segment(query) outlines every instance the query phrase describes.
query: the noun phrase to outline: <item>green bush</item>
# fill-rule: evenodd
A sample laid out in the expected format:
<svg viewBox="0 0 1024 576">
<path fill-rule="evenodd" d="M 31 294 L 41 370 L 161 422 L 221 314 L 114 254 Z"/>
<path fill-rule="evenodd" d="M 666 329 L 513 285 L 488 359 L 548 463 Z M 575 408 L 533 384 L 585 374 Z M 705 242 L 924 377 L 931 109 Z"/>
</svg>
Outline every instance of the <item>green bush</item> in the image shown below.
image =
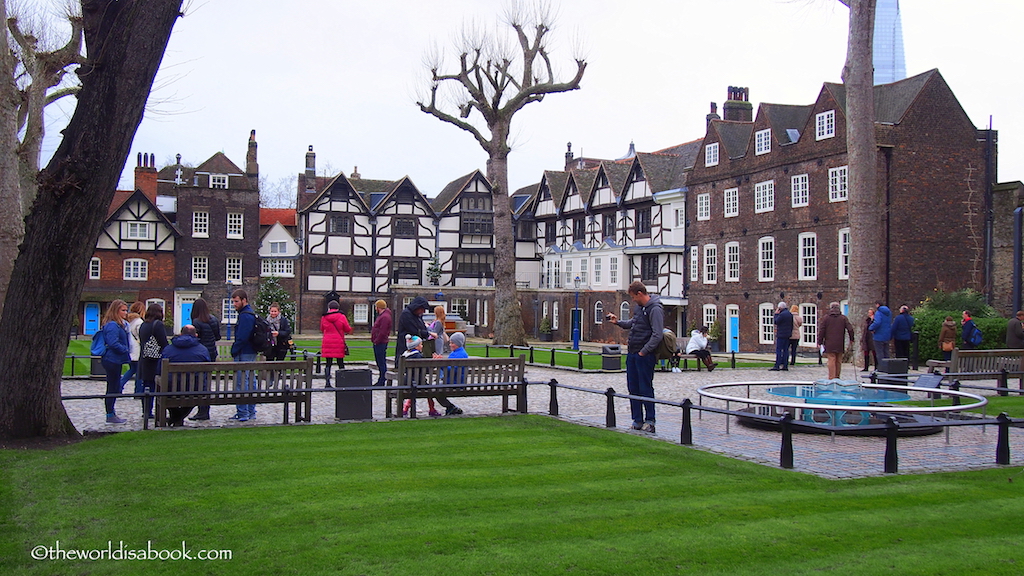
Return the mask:
<svg viewBox="0 0 1024 576">
<path fill-rule="evenodd" d="M 942 360 L 942 353 L 938 344 L 938 340 L 942 323 L 947 316 L 952 316 L 957 326 L 956 331 L 958 347 L 962 345 L 961 334 L 961 322 L 963 308 L 958 310 L 942 310 L 928 307 L 916 309 L 912 313 L 915 319 L 914 330 L 919 332 L 919 361 L 924 361 L 930 359 Z M 999 317 L 989 318 L 974 317 L 974 321 L 983 334 L 983 341 L 979 349 L 997 349 L 1005 347 L 1005 333 L 1007 325 L 1007 320 Z"/>
<path fill-rule="evenodd" d="M 973 318 L 990 318 L 999 316 L 994 309 L 988 305 L 984 294 L 970 289 L 965 289 L 953 292 L 944 292 L 936 289 L 911 313 L 916 317 L 918 312 L 925 309 L 942 311 L 951 316 L 958 322 L 961 318 L 962 312 L 966 310 L 971 311 Z"/>
</svg>

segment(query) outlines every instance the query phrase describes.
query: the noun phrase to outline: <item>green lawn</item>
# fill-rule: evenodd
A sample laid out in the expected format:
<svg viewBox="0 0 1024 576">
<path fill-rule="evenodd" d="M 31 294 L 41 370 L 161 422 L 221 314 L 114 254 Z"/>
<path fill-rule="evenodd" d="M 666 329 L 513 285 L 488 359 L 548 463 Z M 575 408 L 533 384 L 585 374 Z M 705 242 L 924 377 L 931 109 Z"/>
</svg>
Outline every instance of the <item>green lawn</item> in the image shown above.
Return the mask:
<svg viewBox="0 0 1024 576">
<path fill-rule="evenodd" d="M 263 428 L 129 432 L 47 451 L 0 450 L 0 572 L 6 575 L 181 574 L 638 574 L 753 575 L 776 574 L 1021 574 L 1023 561 L 1024 478 L 1010 484 L 1011 469 L 833 481 L 738 461 L 639 436 L 574 425 L 539 416 L 512 416 Z M 152 549 L 231 550 L 231 561 L 36 561 L 29 555 L 35 546 L 52 546 L 59 540 L 63 549 L 106 549 L 108 540 L 127 549 Z"/>
<path fill-rule="evenodd" d="M 991 417 L 996 416 L 1005 411 L 1009 417 L 1016 418 L 1024 418 L 1024 397 L 1017 395 L 1010 396 L 986 396 L 988 403 L 985 407 L 971 411 L 971 412 L 984 413 Z M 941 406 L 952 405 L 952 400 L 944 399 L 933 401 L 921 401 L 907 402 L 904 404 L 923 406 Z M 972 392 L 968 388 L 964 392 Z"/>
</svg>

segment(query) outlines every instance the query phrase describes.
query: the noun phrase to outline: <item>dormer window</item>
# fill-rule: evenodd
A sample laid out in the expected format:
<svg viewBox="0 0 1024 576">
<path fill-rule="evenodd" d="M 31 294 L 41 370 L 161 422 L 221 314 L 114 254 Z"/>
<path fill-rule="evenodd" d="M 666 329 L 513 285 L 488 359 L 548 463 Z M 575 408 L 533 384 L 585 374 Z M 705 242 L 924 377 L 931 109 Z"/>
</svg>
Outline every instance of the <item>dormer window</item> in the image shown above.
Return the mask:
<svg viewBox="0 0 1024 576">
<path fill-rule="evenodd" d="M 228 176 L 224 174 L 211 174 L 210 177 L 210 187 L 216 189 L 228 189 Z"/>
<path fill-rule="evenodd" d="M 835 110 L 830 110 L 816 115 L 816 140 L 821 140 L 831 138 L 835 136 Z"/>
<path fill-rule="evenodd" d="M 719 162 L 719 143 L 710 143 L 705 146 L 705 167 L 717 166 Z"/>
<path fill-rule="evenodd" d="M 755 132 L 755 154 L 760 155 L 768 153 L 771 151 L 771 129 L 766 129 Z"/>
</svg>

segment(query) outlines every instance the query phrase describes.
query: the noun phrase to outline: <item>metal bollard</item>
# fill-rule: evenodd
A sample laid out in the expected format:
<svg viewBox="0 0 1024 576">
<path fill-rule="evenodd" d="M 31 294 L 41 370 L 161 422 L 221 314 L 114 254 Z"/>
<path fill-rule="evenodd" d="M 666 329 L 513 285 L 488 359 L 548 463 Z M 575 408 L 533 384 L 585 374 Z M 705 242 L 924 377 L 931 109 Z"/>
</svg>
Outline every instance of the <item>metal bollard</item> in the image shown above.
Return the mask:
<svg viewBox="0 0 1024 576">
<path fill-rule="evenodd" d="M 514 358 L 515 356 L 515 346 L 510 344 L 509 347 L 509 358 Z"/>
<path fill-rule="evenodd" d="M 1000 369 L 999 384 L 1000 389 L 997 394 L 1004 397 L 1009 395 L 1008 388 L 1008 373 L 1006 368 Z"/>
<path fill-rule="evenodd" d="M 490 350 L 490 346 L 489 344 L 485 344 L 485 358 L 489 358 L 490 356 L 489 354 Z"/>
<path fill-rule="evenodd" d="M 734 351 L 732 352 L 731 353 L 731 364 L 730 368 L 732 369 L 736 369 L 736 352 Z"/>
<path fill-rule="evenodd" d="M 996 463 L 1000 465 L 1010 465 L 1009 428 L 1012 421 L 1004 411 L 997 416 L 998 426 L 998 435 L 996 453 Z"/>
<path fill-rule="evenodd" d="M 792 426 L 793 414 L 787 411 L 782 417 L 780 421 L 781 438 L 780 459 L 780 467 L 787 469 L 793 469 L 793 439 Z"/>
<path fill-rule="evenodd" d="M 550 366 L 554 367 L 556 365 L 555 350 L 554 348 L 551 348 L 550 352 L 551 352 Z"/>
<path fill-rule="evenodd" d="M 950 390 L 955 391 L 960 391 L 960 387 L 961 385 L 959 380 L 955 380 L 950 386 Z M 961 405 L 961 397 L 957 395 L 954 395 L 952 401 L 952 405 Z"/>
<path fill-rule="evenodd" d="M 682 407 L 682 423 L 680 441 L 681 445 L 692 445 L 692 422 L 691 418 L 692 412 L 692 401 L 688 398 L 684 400 Z"/>
<path fill-rule="evenodd" d="M 549 382 L 550 390 L 549 413 L 552 416 L 559 416 L 559 408 L 557 396 L 557 385 L 558 383 L 556 379 L 551 379 Z"/>
<path fill-rule="evenodd" d="M 615 390 L 612 388 L 608 388 L 605 393 L 607 397 L 606 422 L 606 427 L 611 428 L 616 428 L 616 420 L 614 408 L 614 398 Z"/>
<path fill-rule="evenodd" d="M 530 345 L 529 350 L 529 363 L 532 364 L 534 363 L 534 347 Z"/>
<path fill-rule="evenodd" d="M 884 472 L 888 474 L 894 474 L 898 472 L 898 457 L 897 448 L 898 424 L 893 416 L 889 416 L 885 424 L 886 428 L 886 447 L 884 459 Z"/>
<path fill-rule="evenodd" d="M 583 370 L 584 366 L 583 355 L 583 351 L 579 349 L 578 354 L 578 368 L 579 370 Z"/>
</svg>

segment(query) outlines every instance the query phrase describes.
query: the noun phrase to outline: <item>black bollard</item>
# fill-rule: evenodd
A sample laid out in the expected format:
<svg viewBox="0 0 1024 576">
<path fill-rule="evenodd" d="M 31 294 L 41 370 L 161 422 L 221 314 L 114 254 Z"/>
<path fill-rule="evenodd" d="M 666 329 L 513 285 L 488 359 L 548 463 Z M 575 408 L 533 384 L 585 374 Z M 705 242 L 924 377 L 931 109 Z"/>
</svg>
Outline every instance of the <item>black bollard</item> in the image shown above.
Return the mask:
<svg viewBox="0 0 1024 576">
<path fill-rule="evenodd" d="M 529 363 L 532 364 L 534 363 L 534 347 L 530 345 L 529 350 Z"/>
<path fill-rule="evenodd" d="M 998 435 L 996 453 L 996 463 L 1000 465 L 1010 465 L 1009 429 L 1011 420 L 1004 411 L 997 416 L 998 426 Z"/>
<path fill-rule="evenodd" d="M 515 349 L 514 345 L 509 345 L 509 358 L 514 358 L 515 356 L 514 351 L 515 353 Z"/>
<path fill-rule="evenodd" d="M 960 391 L 960 387 L 961 385 L 959 380 L 955 380 L 951 386 L 950 385 L 950 390 L 956 391 Z M 952 399 L 952 405 L 961 405 L 961 397 L 955 394 Z"/>
<path fill-rule="evenodd" d="M 583 370 L 584 366 L 583 355 L 583 351 L 579 349 L 578 354 L 578 368 L 579 370 Z"/>
<path fill-rule="evenodd" d="M 692 419 L 691 421 L 692 403 L 687 397 L 682 404 L 682 423 L 680 441 L 682 445 L 692 445 Z"/>
<path fill-rule="evenodd" d="M 898 472 L 898 457 L 897 448 L 898 424 L 893 416 L 889 416 L 886 422 L 886 447 L 884 459 L 884 472 L 888 474 L 894 474 Z"/>
<path fill-rule="evenodd" d="M 551 379 L 549 382 L 550 390 L 549 413 L 552 416 L 559 416 L 559 408 L 557 396 L 557 385 L 558 383 L 556 379 Z"/>
<path fill-rule="evenodd" d="M 614 398 L 615 390 L 612 388 L 608 388 L 605 393 L 607 397 L 606 422 L 606 427 L 611 428 L 616 428 L 616 418 L 614 408 Z"/>
<path fill-rule="evenodd" d="M 780 421 L 781 438 L 780 459 L 780 467 L 787 469 L 793 469 L 793 444 L 792 425 L 793 415 L 787 411 L 782 417 Z"/>
<path fill-rule="evenodd" d="M 730 368 L 732 369 L 736 369 L 736 354 L 734 350 L 732 353 L 731 351 L 731 363 Z"/>
<path fill-rule="evenodd" d="M 1000 369 L 999 384 L 1000 389 L 998 392 L 999 396 L 1009 396 L 1008 387 L 1008 373 L 1006 368 Z"/>
<path fill-rule="evenodd" d="M 555 366 L 556 364 L 555 350 L 556 349 L 552 348 L 550 349 L 551 355 L 550 362 L 550 366 Z"/>
</svg>

